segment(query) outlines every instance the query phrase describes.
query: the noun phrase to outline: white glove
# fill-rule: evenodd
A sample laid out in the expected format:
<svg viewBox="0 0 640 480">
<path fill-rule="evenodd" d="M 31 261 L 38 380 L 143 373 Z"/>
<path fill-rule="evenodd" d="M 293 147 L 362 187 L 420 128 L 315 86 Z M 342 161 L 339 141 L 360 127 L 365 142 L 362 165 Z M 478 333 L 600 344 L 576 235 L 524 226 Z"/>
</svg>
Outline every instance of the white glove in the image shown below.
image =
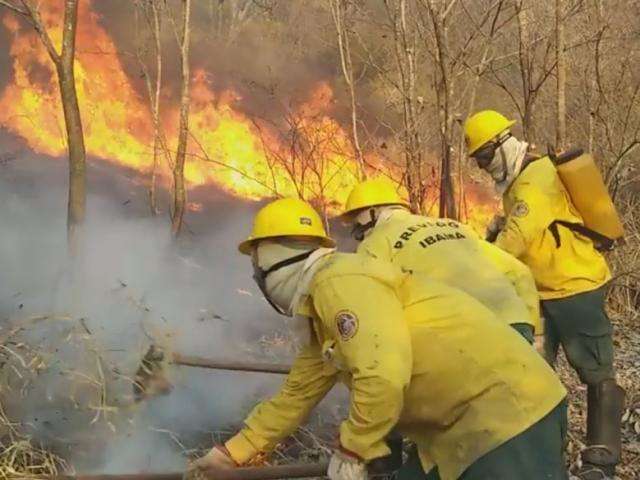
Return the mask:
<svg viewBox="0 0 640 480">
<path fill-rule="evenodd" d="M 534 346 L 537 352 L 543 357 L 545 357 L 545 337 L 544 333 L 539 335 L 535 335 L 534 338 Z"/>
<path fill-rule="evenodd" d="M 346 452 L 340 450 L 336 450 L 330 460 L 327 475 L 330 480 L 367 480 L 368 476 L 366 464 L 358 458 Z"/>
<path fill-rule="evenodd" d="M 506 217 L 499 215 L 495 215 L 487 227 L 485 239 L 490 242 L 494 242 L 499 234 L 505 226 L 506 222 Z"/>
<path fill-rule="evenodd" d="M 222 469 L 227 469 L 236 468 L 237 466 L 236 462 L 232 459 L 227 450 L 222 446 L 214 446 L 206 455 L 190 463 L 188 470 L 190 471 L 195 470 Z"/>
</svg>

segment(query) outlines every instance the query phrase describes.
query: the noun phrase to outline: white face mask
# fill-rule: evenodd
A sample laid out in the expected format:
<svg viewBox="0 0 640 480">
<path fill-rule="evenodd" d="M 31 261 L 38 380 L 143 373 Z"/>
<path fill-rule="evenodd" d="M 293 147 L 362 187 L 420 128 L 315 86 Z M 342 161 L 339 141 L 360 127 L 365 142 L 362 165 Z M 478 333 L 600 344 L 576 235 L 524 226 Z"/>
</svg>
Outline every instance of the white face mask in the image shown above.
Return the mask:
<svg viewBox="0 0 640 480">
<path fill-rule="evenodd" d="M 299 245 L 286 245 L 273 241 L 264 241 L 259 243 L 255 251 L 253 260 L 254 268 L 254 278 L 265 297 L 279 313 L 289 316 L 293 315 L 292 304 L 304 270 L 305 261 L 315 249 L 307 243 Z M 278 265 L 290 259 L 294 259 L 293 263 L 279 267 Z"/>
<path fill-rule="evenodd" d="M 499 194 L 503 194 L 510 186 L 521 171 L 527 151 L 528 144 L 519 140 L 514 137 L 509 137 L 497 149 L 491 162 L 485 169 L 491 176 L 494 181 Z"/>
</svg>

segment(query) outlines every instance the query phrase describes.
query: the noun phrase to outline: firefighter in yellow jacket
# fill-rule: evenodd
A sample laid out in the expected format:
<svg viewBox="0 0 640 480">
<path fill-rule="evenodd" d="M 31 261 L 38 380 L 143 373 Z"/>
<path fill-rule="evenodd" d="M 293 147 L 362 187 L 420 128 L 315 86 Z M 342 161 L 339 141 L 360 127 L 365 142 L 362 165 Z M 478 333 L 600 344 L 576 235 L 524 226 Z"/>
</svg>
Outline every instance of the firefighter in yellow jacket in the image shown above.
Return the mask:
<svg viewBox="0 0 640 480">
<path fill-rule="evenodd" d="M 566 479 L 563 455 L 563 424 L 565 391 L 554 372 L 517 332 L 495 319 L 493 314 L 470 296 L 437 282 L 419 281 L 388 263 L 357 254 L 336 253 L 317 213 L 308 204 L 296 199 L 281 199 L 267 205 L 257 214 L 251 236 L 239 246 L 241 252 L 252 257 L 255 279 L 263 294 L 279 313 L 289 316 L 300 345 L 294 365 L 279 393 L 255 407 L 239 433 L 194 463 L 195 468 L 238 466 L 270 450 L 298 427 L 338 380 L 344 382 L 351 390 L 349 414 L 340 427 L 340 446 L 330 460 L 328 474 L 330 480 L 366 480 L 367 464 L 390 453 L 384 439 L 394 427 L 417 443 L 421 457 L 437 465 L 441 479 Z"/>
<path fill-rule="evenodd" d="M 532 343 L 534 333 L 539 336 L 543 333 L 539 309 L 539 298 L 533 276 L 526 266 L 509 254 L 482 239 L 469 227 L 454 220 L 433 218 L 412 214 L 392 183 L 380 177 L 362 182 L 355 186 L 349 196 L 342 217 L 353 225 L 352 232 L 355 239 L 360 241 L 357 251 L 391 262 L 408 272 L 427 275 L 431 278 L 466 292 L 494 312 L 499 319 L 512 326 Z"/>
<path fill-rule="evenodd" d="M 582 453 L 583 465 L 579 476 L 586 480 L 612 478 L 620 455 L 620 422 L 624 401 L 624 391 L 616 384 L 613 361 L 612 327 L 604 309 L 607 282 L 612 278 L 606 261 L 590 239 L 558 223 L 583 224 L 582 220 L 549 157 L 537 158 L 528 153 L 528 145 L 511 135 L 510 129 L 514 123 L 497 112 L 488 110 L 474 114 L 466 121 L 465 130 L 468 152 L 493 179 L 499 193 L 503 195 L 504 221 L 493 224 L 493 231 L 488 235 L 495 237 L 495 244 L 516 257 L 529 266 L 535 278 L 542 301 L 542 309 L 545 320 L 545 348 L 549 361 L 553 363 L 561 344 L 569 361 L 588 388 L 587 447 Z"/>
</svg>

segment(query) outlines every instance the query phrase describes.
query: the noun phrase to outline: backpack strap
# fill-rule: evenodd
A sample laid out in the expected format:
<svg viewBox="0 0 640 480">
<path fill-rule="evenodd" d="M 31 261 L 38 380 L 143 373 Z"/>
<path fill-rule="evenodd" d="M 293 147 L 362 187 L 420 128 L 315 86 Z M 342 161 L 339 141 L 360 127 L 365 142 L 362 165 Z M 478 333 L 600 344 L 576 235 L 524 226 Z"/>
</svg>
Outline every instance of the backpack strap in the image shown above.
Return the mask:
<svg viewBox="0 0 640 480">
<path fill-rule="evenodd" d="M 616 241 L 598 232 L 587 227 L 580 223 L 564 221 L 565 220 L 554 220 L 548 227 L 548 228 L 553 236 L 556 244 L 556 248 L 560 248 L 561 241 L 558 229 L 558 226 L 562 226 L 574 232 L 590 239 L 595 245 L 597 250 L 602 251 L 609 251 L 613 249 L 615 242 Z"/>
<path fill-rule="evenodd" d="M 556 153 L 550 146 L 547 154 L 552 161 L 554 165 L 560 165 L 566 163 L 579 157 L 584 154 L 584 150 L 580 148 L 574 148 L 561 153 Z"/>
</svg>

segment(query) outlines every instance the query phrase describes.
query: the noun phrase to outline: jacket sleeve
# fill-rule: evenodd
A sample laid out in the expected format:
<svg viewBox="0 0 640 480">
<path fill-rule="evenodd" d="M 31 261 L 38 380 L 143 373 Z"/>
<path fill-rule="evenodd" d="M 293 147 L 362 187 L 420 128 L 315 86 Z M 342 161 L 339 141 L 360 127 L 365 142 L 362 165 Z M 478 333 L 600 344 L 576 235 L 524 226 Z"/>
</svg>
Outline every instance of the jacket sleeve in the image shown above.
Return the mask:
<svg viewBox="0 0 640 480">
<path fill-rule="evenodd" d="M 553 220 L 551 206 L 547 197 L 532 186 L 522 186 L 519 191 L 512 194 L 514 199 L 510 208 L 506 213 L 506 223 L 496 240 L 495 245 L 510 253 L 520 260 L 533 241 L 540 236 Z"/>
<path fill-rule="evenodd" d="M 398 422 L 403 406 L 404 392 L 410 381 L 412 369 L 411 342 L 402 307 L 393 289 L 373 278 L 362 275 L 346 275 L 328 280 L 317 286 L 313 294 L 315 308 L 325 328 L 335 340 L 346 369 L 351 377 L 351 392 L 349 414 L 340 429 L 340 439 L 342 446 L 367 461 L 387 455 L 390 451 L 383 439 Z"/>
<path fill-rule="evenodd" d="M 525 302 L 530 315 L 530 323 L 533 325 L 535 334 L 539 335 L 543 333 L 543 323 L 540 319 L 540 301 L 539 296 L 533 275 L 527 266 L 510 254 L 494 245 L 483 240 L 479 240 L 480 246 L 484 256 L 490 260 L 510 281 L 519 297 Z"/>
<path fill-rule="evenodd" d="M 335 384 L 338 372 L 323 362 L 319 346 L 315 343 L 305 348 L 297 357 L 280 391 L 272 398 L 262 402 L 256 406 L 245 421 L 245 427 L 225 444 L 235 462 L 242 465 L 261 453 L 271 451 L 282 440 L 293 432 L 308 416 L 310 412 Z"/>
</svg>

